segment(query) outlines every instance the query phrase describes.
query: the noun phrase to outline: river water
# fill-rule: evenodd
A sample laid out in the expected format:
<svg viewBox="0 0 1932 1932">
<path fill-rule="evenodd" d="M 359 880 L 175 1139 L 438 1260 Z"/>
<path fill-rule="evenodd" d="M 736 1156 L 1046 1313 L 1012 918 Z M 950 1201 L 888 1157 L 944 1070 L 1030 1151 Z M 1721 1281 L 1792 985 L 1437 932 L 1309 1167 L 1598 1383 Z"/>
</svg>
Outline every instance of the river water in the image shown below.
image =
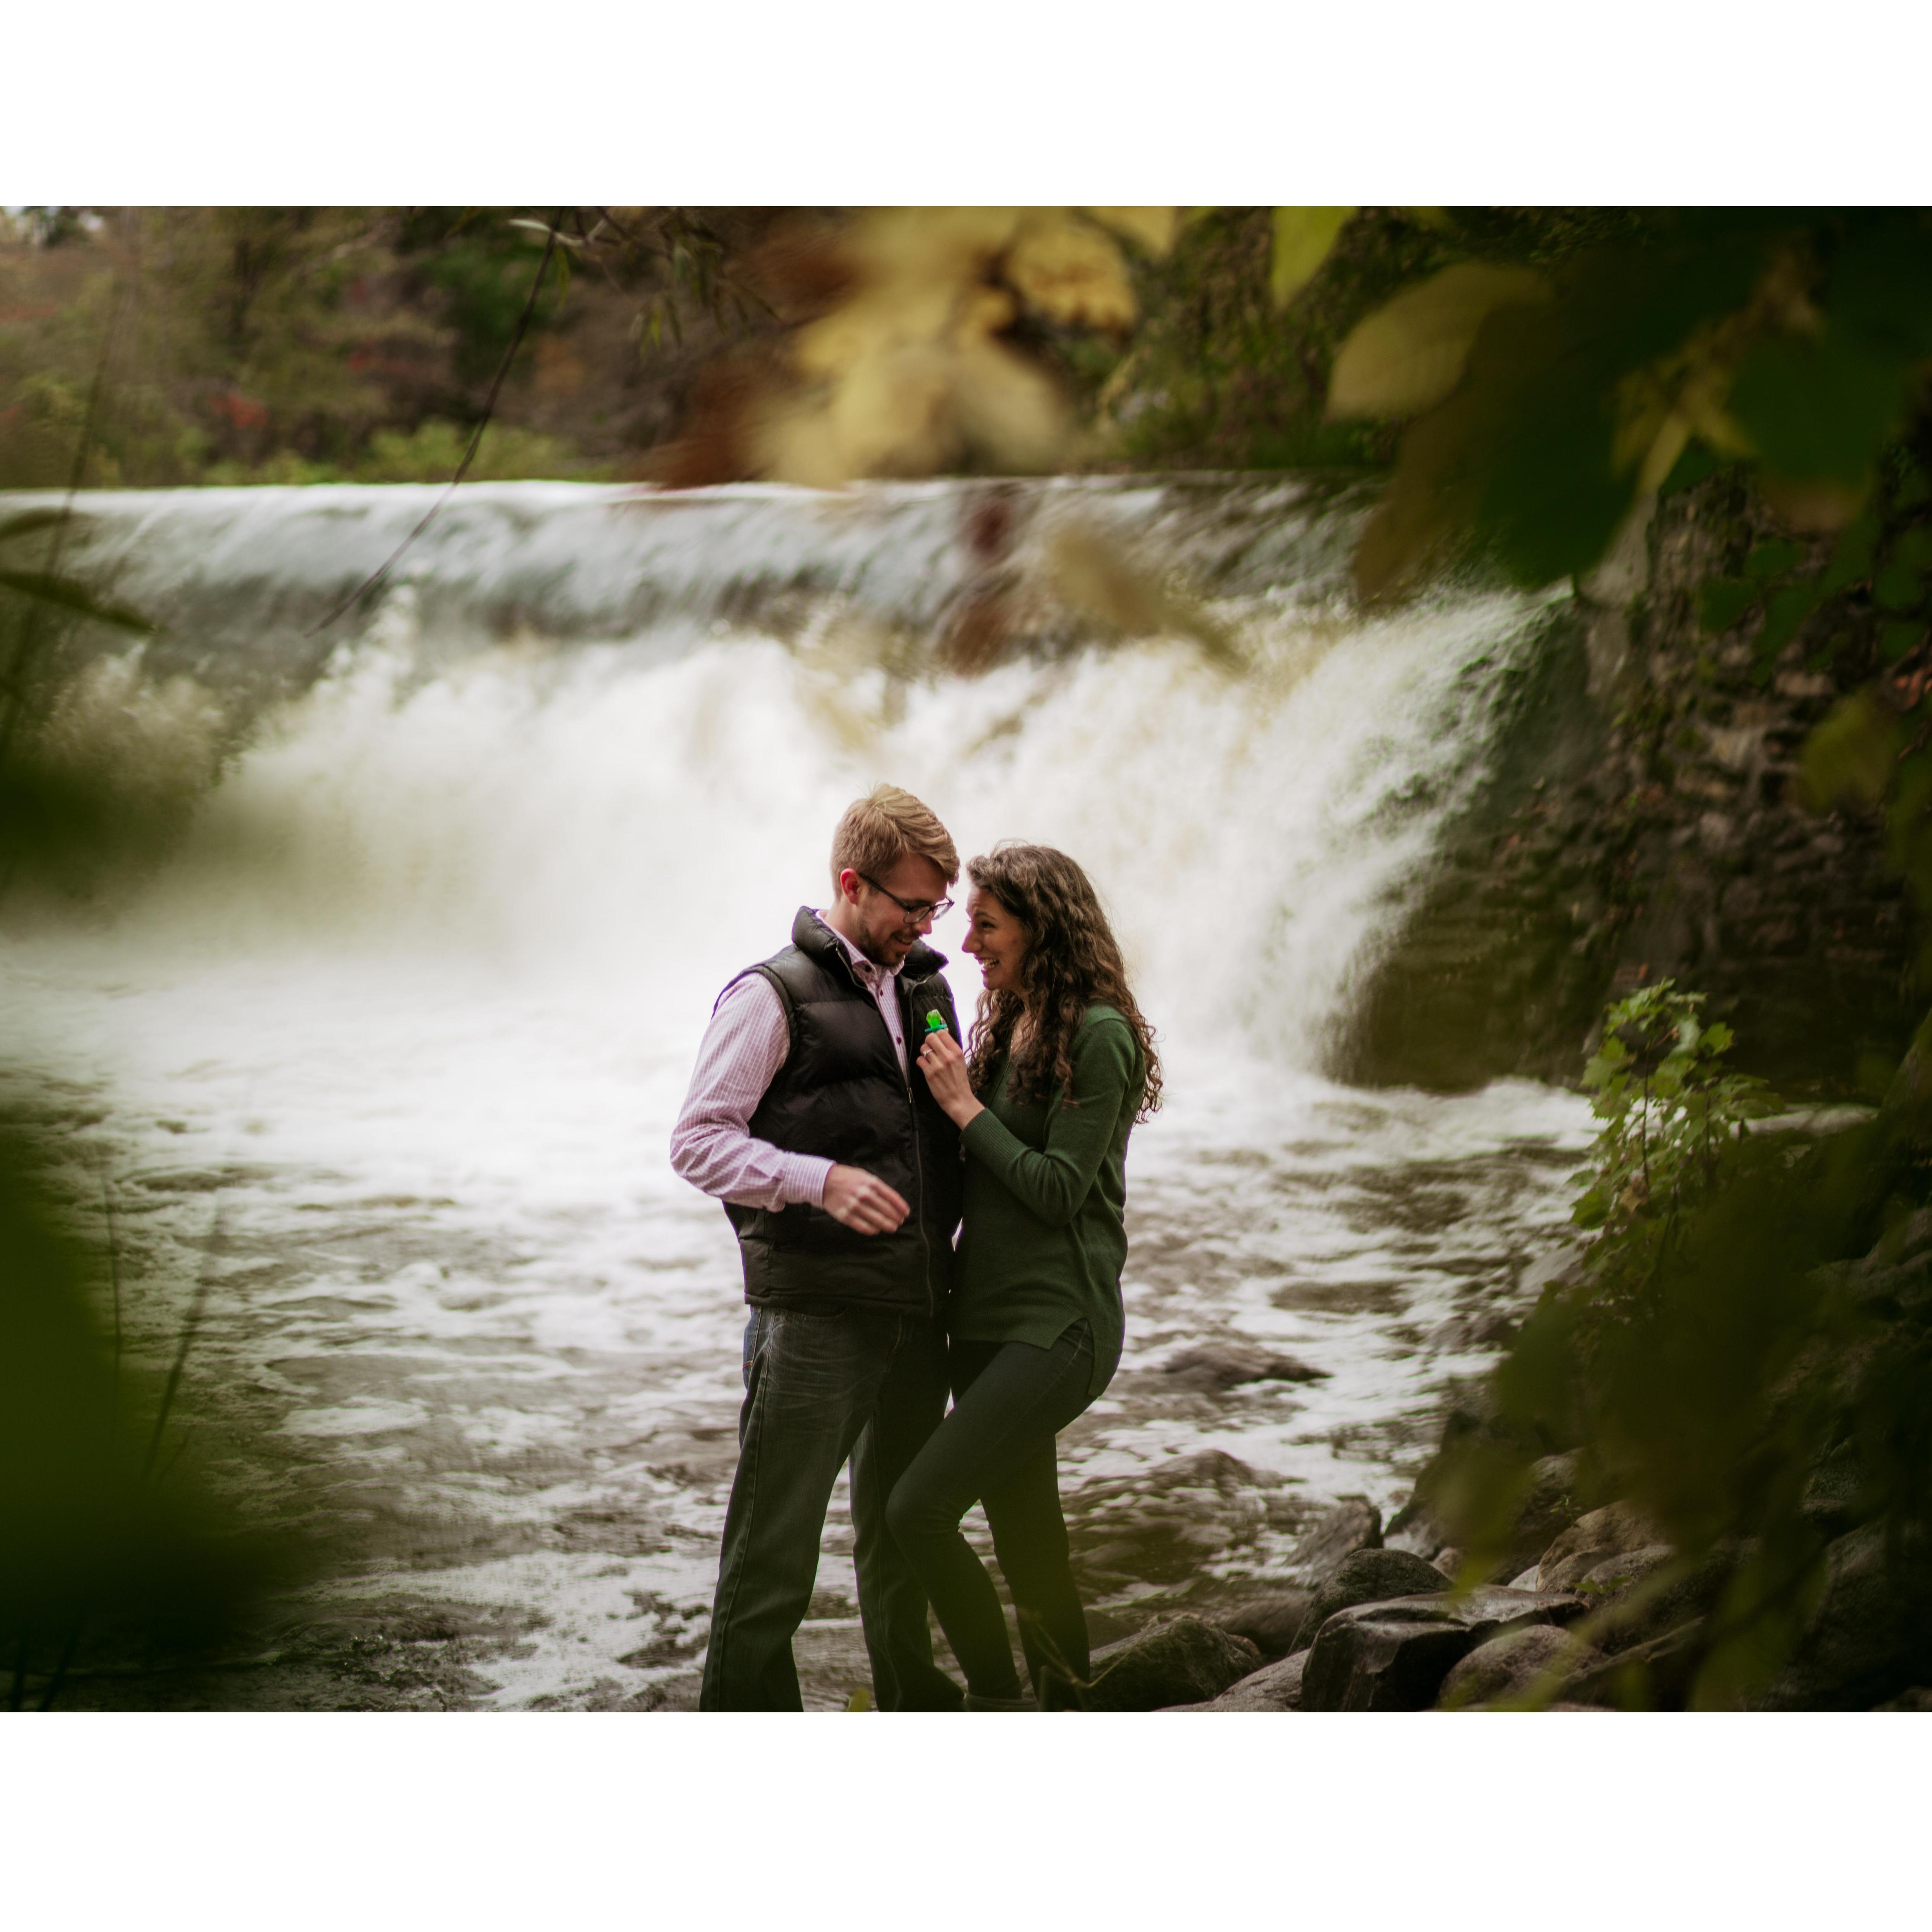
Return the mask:
<svg viewBox="0 0 1932 1932">
<path fill-rule="evenodd" d="M 345 632 L 304 634 L 420 514 L 410 489 L 185 493 L 96 499 L 92 553 L 167 620 L 143 662 L 102 656 L 75 674 L 74 726 L 130 762 L 194 765 L 184 746 L 223 759 L 166 861 L 94 904 L 15 919 L 0 994 L 8 1085 L 64 1130 L 75 1213 L 112 1214 L 130 1360 L 168 1358 L 197 1293 L 204 1305 L 188 1370 L 196 1400 L 271 1446 L 266 1458 L 190 1455 L 282 1518 L 330 1530 L 341 1554 L 297 1608 L 445 1606 L 467 1634 L 460 1700 L 488 1707 L 654 1708 L 688 1702 L 734 1451 L 742 1318 L 734 1244 L 723 1214 L 677 1180 L 665 1159 L 670 1127 L 716 990 L 784 941 L 796 906 L 822 901 L 832 824 L 860 791 L 888 778 L 919 793 L 946 821 L 964 854 L 1022 835 L 1064 846 L 1088 867 L 1111 908 L 1168 1062 L 1168 1105 L 1130 1153 L 1127 1352 L 1108 1396 L 1064 1438 L 1064 1490 L 1098 1637 L 1156 1606 L 1240 1594 L 1266 1576 L 1310 1514 L 1345 1493 L 1389 1509 L 1431 1444 L 1447 1392 L 1490 1360 L 1504 1322 L 1532 1293 L 1566 1224 L 1567 1178 L 1588 1136 L 1576 1096 L 1524 1082 L 1453 1096 L 1336 1084 L 1327 1053 L 1507 729 L 1513 674 L 1547 613 L 1500 593 L 1447 590 L 1422 606 L 1368 620 L 1350 608 L 1337 574 L 1358 508 L 1288 483 L 1037 485 L 1017 502 L 1021 536 L 992 566 L 972 538 L 968 485 L 878 487 L 836 499 L 770 489 L 646 501 L 556 485 L 480 486 L 437 524 L 380 603 Z M 1055 527 L 1108 531 L 1170 587 L 1184 580 L 1238 667 L 1194 640 L 1098 625 L 1052 574 Z M 800 1654 L 808 1702 L 837 1707 L 863 1682 L 842 1484 Z M 932 640 L 991 568 L 1022 613 L 1025 649 L 970 678 L 950 674 Z M 1214 1366 L 1169 1367 L 1213 1344 L 1289 1354 L 1320 1378 L 1230 1383 Z"/>
</svg>

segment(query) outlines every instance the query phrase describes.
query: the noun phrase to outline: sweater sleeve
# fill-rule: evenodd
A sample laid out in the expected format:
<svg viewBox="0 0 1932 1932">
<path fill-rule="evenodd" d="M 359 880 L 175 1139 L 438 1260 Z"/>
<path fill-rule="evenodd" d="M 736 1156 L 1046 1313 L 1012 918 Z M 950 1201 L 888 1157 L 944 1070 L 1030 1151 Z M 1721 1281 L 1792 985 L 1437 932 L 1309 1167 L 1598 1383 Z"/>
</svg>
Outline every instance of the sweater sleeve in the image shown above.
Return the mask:
<svg viewBox="0 0 1932 1932">
<path fill-rule="evenodd" d="M 1110 1018 L 1090 1022 L 1076 1036 L 1071 1057 L 1075 1107 L 1049 1105 L 1046 1146 L 1030 1148 L 986 1108 L 975 1116 L 962 1132 L 966 1153 L 986 1166 L 1027 1209 L 1052 1226 L 1070 1224 L 1085 1198 L 1112 1141 L 1121 1112 L 1138 1085 L 1138 1049 L 1132 1033 L 1124 1022 Z"/>
</svg>

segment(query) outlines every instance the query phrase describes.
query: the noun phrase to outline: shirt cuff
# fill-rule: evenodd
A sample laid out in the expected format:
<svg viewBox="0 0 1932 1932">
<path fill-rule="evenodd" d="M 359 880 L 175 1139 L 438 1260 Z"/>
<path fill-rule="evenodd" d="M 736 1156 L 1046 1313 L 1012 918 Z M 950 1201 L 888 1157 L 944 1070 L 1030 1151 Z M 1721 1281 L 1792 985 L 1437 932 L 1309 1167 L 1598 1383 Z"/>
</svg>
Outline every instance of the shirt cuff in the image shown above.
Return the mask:
<svg viewBox="0 0 1932 1932">
<path fill-rule="evenodd" d="M 787 1202 L 823 1208 L 826 1181 L 835 1162 L 828 1159 L 801 1154 L 786 1155 L 778 1180 Z"/>
</svg>

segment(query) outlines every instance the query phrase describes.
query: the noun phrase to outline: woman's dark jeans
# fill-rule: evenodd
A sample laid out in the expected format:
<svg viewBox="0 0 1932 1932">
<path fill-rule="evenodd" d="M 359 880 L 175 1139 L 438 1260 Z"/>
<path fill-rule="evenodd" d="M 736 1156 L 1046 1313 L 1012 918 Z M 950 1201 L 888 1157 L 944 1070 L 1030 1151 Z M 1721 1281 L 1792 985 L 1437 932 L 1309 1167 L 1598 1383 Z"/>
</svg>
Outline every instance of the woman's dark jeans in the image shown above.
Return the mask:
<svg viewBox="0 0 1932 1932">
<path fill-rule="evenodd" d="M 1045 1703 L 1056 1661 L 1084 1680 L 1090 1666 L 1085 1618 L 1073 1580 L 1057 1484 L 1056 1434 L 1088 1407 L 1094 1361 L 1090 1334 L 1082 1322 L 1047 1349 L 1022 1342 L 953 1342 L 950 1358 L 955 1405 L 896 1484 L 886 1508 L 892 1538 L 920 1577 L 974 1695 L 1013 1699 L 1022 1689 L 993 1580 L 959 1530 L 960 1520 L 976 1500 L 982 1504 L 1017 1612 L 1029 1675 Z"/>
</svg>

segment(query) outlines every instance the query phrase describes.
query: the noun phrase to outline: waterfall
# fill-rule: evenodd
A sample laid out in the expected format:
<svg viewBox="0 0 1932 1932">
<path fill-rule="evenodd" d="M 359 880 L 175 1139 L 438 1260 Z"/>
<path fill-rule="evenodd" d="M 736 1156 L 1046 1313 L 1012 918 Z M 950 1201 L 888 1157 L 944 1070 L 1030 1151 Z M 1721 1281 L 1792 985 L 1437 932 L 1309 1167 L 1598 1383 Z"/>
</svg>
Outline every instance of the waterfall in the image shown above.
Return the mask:
<svg viewBox="0 0 1932 1932">
<path fill-rule="evenodd" d="M 1498 592 L 1444 593 L 1394 616 L 1364 619 L 1348 608 L 1342 575 L 1360 504 L 1297 484 L 1184 481 L 1004 485 L 1018 533 L 1004 557 L 1022 649 L 986 676 L 948 676 L 932 641 L 984 572 L 970 537 L 986 485 L 881 486 L 837 496 L 749 487 L 655 499 L 583 485 L 481 485 L 442 512 L 368 612 L 317 638 L 307 634 L 418 520 L 434 493 L 410 488 L 130 493 L 92 498 L 82 558 L 165 626 L 145 665 L 170 731 L 195 699 L 230 718 L 229 763 L 170 866 L 122 920 L 159 952 L 382 946 L 492 958 L 518 972 L 614 979 L 672 1011 L 781 941 L 794 905 L 823 892 L 829 830 L 850 796 L 888 778 L 932 802 L 967 854 L 1013 835 L 1062 845 L 1083 861 L 1111 907 L 1149 1004 L 1180 1036 L 1243 1041 L 1284 1064 L 1316 1071 L 1353 988 L 1397 929 L 1442 829 L 1480 782 L 1508 669 L 1534 641 L 1542 608 Z M 1148 579 L 1185 581 L 1246 660 L 1231 670 L 1183 638 L 1103 636 L 1053 581 L 1052 542 L 1070 526 L 1098 531 Z"/>
</svg>

